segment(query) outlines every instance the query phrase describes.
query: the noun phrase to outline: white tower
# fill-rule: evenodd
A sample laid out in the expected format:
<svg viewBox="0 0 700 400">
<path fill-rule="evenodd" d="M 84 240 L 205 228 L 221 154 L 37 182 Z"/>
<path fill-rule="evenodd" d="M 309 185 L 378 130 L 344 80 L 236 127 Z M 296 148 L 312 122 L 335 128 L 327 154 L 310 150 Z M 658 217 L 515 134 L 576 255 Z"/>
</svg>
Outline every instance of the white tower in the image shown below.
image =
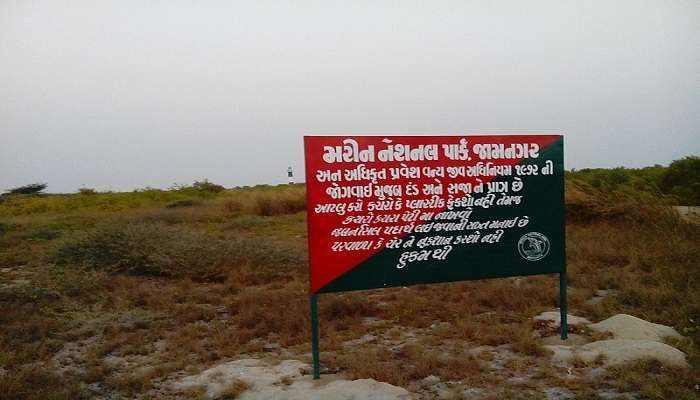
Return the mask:
<svg viewBox="0 0 700 400">
<path fill-rule="evenodd" d="M 289 166 L 287 170 L 288 180 L 289 185 L 294 184 L 293 174 L 293 170 L 291 166 Z"/>
</svg>

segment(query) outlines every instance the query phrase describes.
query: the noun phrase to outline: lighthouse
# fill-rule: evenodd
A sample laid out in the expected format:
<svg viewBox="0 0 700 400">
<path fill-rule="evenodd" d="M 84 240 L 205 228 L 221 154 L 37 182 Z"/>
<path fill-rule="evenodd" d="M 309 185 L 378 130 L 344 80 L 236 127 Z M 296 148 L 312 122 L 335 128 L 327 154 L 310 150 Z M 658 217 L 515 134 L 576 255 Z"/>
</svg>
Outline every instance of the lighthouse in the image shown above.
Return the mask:
<svg viewBox="0 0 700 400">
<path fill-rule="evenodd" d="M 294 184 L 293 174 L 293 170 L 291 166 L 289 166 L 287 170 L 288 180 L 289 185 Z"/>
</svg>

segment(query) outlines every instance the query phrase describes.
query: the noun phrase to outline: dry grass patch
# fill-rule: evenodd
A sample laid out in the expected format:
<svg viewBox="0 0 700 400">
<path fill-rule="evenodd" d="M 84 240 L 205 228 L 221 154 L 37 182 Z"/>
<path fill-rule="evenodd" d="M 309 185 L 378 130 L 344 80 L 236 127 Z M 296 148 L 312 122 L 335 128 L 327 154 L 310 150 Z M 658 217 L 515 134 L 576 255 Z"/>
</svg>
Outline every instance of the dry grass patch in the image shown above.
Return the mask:
<svg viewBox="0 0 700 400">
<path fill-rule="evenodd" d="M 35 364 L 30 366 L 25 366 L 0 375 L 0 400 L 72 400 L 89 399 L 88 395 L 81 387 L 80 382 L 75 379 L 53 372 L 53 366 L 48 364 Z"/>
<path fill-rule="evenodd" d="M 250 385 L 243 381 L 239 379 L 234 379 L 224 390 L 217 398 L 217 400 L 233 400 L 237 399 L 240 395 L 251 387 Z"/>
<path fill-rule="evenodd" d="M 645 398 L 653 400 L 662 400 L 671 399 L 686 400 L 697 399 L 700 392 L 698 388 L 700 381 L 696 372 L 686 369 L 673 369 L 666 367 L 657 361 L 649 359 L 614 368 L 608 370 L 607 378 L 611 379 L 619 391 L 629 391 L 638 392 Z"/>
</svg>

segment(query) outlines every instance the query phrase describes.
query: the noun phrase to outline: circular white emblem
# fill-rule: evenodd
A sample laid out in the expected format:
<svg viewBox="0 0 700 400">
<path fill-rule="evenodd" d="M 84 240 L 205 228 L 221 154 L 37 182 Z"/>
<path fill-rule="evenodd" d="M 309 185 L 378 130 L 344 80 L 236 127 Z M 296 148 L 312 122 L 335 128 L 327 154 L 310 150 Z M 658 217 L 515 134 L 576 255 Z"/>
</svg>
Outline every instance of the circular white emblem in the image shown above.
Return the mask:
<svg viewBox="0 0 700 400">
<path fill-rule="evenodd" d="M 550 242 L 546 236 L 538 232 L 530 232 L 523 235 L 518 242 L 518 251 L 522 257 L 529 261 L 537 261 L 546 257 L 550 249 Z"/>
</svg>

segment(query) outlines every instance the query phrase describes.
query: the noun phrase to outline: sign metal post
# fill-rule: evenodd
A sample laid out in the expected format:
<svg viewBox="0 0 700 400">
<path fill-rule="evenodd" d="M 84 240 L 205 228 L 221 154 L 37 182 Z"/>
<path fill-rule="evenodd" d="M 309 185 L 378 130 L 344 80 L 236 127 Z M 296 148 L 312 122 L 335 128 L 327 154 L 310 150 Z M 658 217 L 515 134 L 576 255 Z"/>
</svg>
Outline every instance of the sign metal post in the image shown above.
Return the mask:
<svg viewBox="0 0 700 400">
<path fill-rule="evenodd" d="M 312 293 L 310 296 L 310 306 L 312 346 L 313 370 L 313 379 L 319 379 L 320 377 L 319 343 L 319 329 L 317 295 Z"/>
<path fill-rule="evenodd" d="M 566 340 L 568 332 L 567 309 L 567 280 L 566 271 L 559 273 L 560 279 L 559 278 L 560 300 L 560 334 L 562 340 Z"/>
</svg>

